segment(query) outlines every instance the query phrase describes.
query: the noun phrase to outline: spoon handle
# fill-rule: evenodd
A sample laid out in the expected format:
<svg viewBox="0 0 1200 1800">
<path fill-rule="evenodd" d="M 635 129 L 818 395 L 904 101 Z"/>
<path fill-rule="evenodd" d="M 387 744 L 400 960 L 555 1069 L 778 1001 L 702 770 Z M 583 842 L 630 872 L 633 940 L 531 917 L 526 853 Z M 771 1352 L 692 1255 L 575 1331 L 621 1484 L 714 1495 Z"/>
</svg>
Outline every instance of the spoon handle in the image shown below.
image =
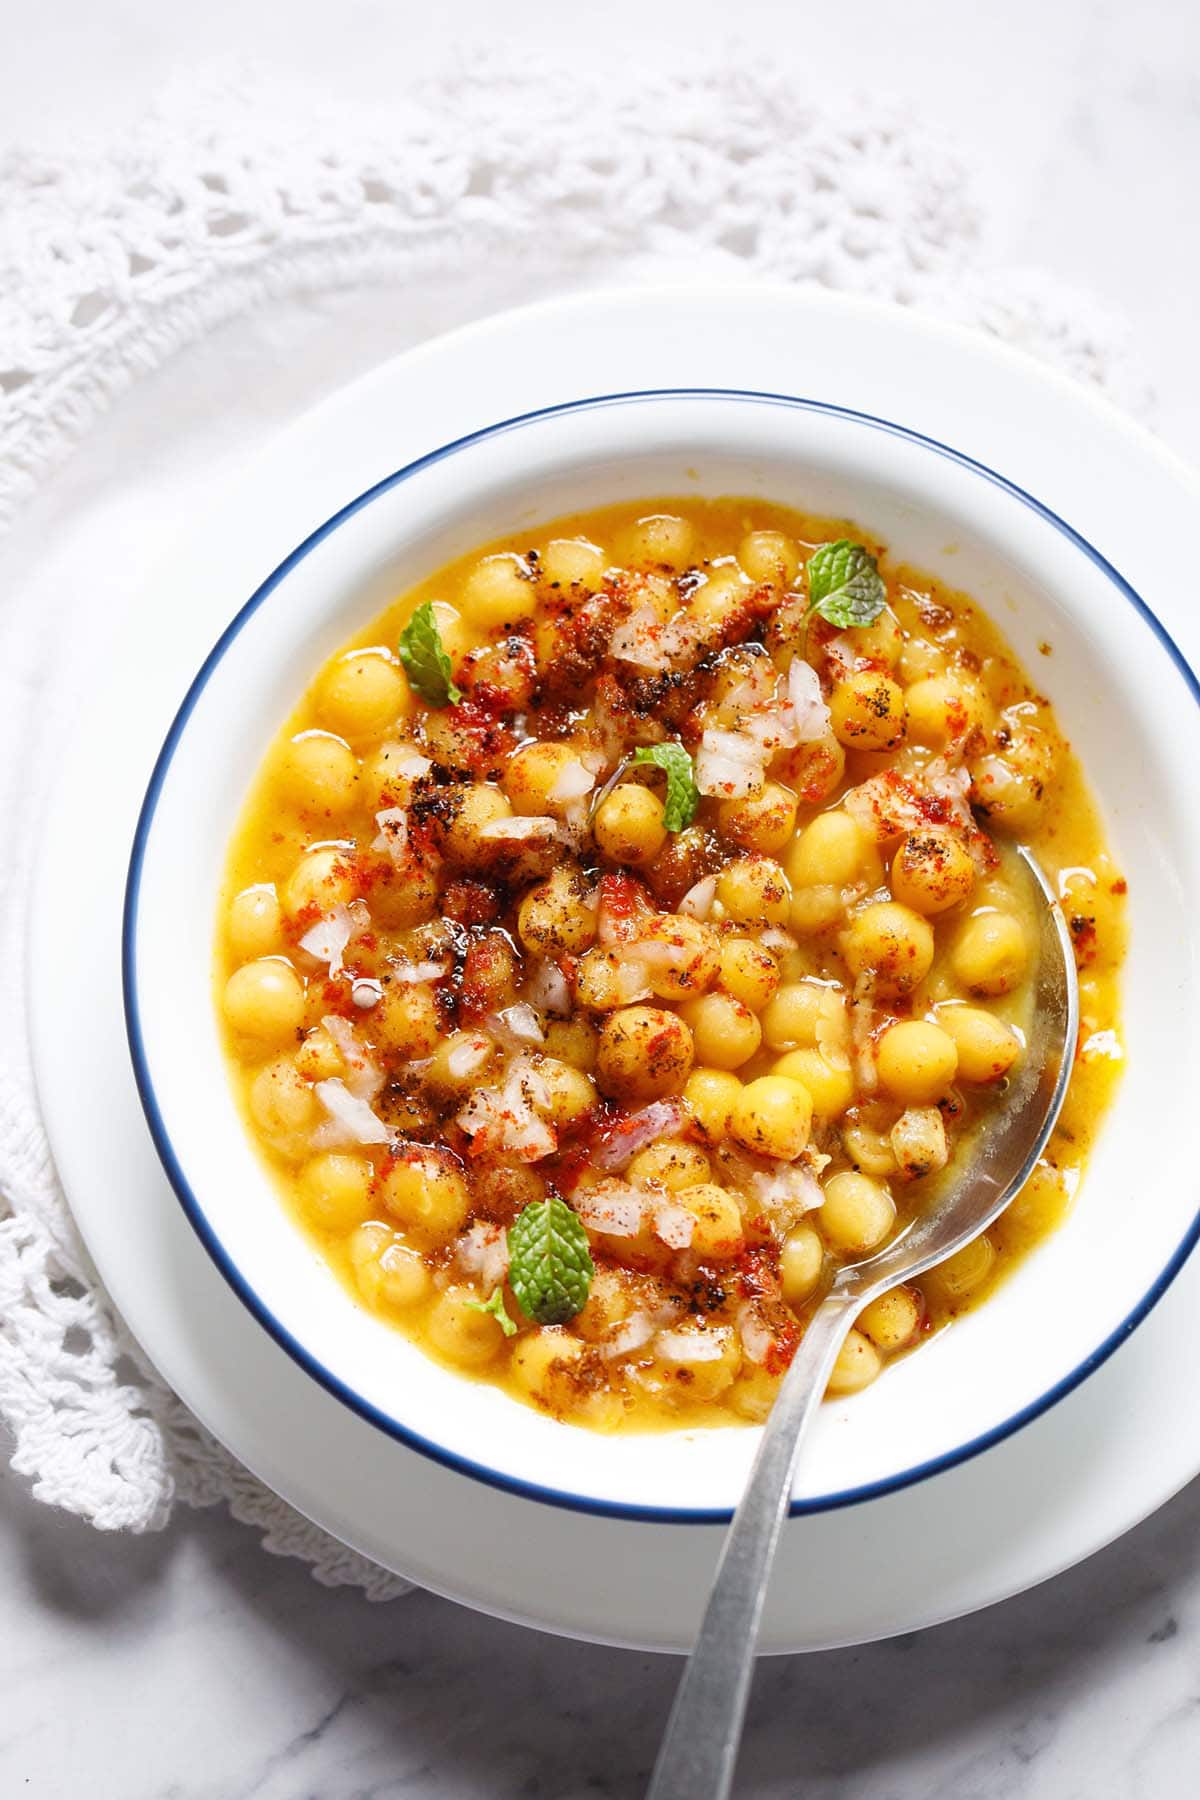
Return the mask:
<svg viewBox="0 0 1200 1800">
<path fill-rule="evenodd" d="M 812 1317 L 767 1420 L 749 1480 L 726 1537 L 700 1630 L 679 1686 L 645 1800 L 726 1800 L 730 1793 L 753 1671 L 755 1647 L 768 1580 L 790 1495 L 801 1438 L 822 1397 L 836 1357 L 859 1304 L 837 1293 L 829 1295 Z"/>
</svg>

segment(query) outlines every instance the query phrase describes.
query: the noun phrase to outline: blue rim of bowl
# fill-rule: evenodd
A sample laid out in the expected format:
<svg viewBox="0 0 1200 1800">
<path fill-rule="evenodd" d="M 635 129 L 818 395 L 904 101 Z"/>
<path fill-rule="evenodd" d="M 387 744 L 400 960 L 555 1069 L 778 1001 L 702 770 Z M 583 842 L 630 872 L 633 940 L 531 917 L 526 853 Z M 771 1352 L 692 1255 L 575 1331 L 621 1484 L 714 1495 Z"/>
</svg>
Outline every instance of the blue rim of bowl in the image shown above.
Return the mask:
<svg viewBox="0 0 1200 1800">
<path fill-rule="evenodd" d="M 933 438 L 876 415 L 805 397 L 761 391 L 717 388 L 643 389 L 589 397 L 519 414 L 446 443 L 380 480 L 332 515 L 281 562 L 234 616 L 201 666 L 175 716 L 156 761 L 140 811 L 132 845 L 122 920 L 122 990 L 127 1035 L 139 1097 L 159 1158 L 188 1219 L 211 1259 L 240 1300 L 292 1360 L 336 1399 L 385 1434 L 450 1469 L 516 1496 L 586 1514 L 654 1524 L 728 1524 L 733 1508 L 683 1508 L 612 1501 L 541 1485 L 481 1464 L 421 1435 L 371 1404 L 322 1364 L 273 1314 L 230 1259 L 187 1179 L 164 1124 L 145 1052 L 137 997 L 136 940 L 142 867 L 163 783 L 192 711 L 209 678 L 249 618 L 316 546 L 376 499 L 427 468 L 471 446 L 545 420 L 601 408 L 679 400 L 727 400 L 790 408 L 862 425 L 917 445 L 970 471 L 1024 504 L 1090 559 L 1145 622 L 1168 655 L 1199 706 L 1200 682 L 1177 644 L 1151 608 L 1099 550 L 1044 503 L 986 465 Z M 789 1518 L 827 1512 L 889 1495 L 968 1461 L 1031 1423 L 1078 1387 L 1120 1347 L 1164 1295 L 1200 1238 L 1200 1211 L 1162 1272 L 1136 1306 L 1090 1355 L 1045 1393 L 994 1427 L 940 1455 L 878 1481 L 824 1495 L 791 1501 Z"/>
</svg>

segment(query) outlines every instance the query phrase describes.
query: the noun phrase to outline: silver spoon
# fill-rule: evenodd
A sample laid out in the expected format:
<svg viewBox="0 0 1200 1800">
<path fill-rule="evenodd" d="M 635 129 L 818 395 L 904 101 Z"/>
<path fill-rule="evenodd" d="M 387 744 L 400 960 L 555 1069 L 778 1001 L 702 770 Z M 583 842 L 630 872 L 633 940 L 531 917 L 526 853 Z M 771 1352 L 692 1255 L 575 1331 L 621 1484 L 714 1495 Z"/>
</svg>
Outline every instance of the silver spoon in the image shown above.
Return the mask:
<svg viewBox="0 0 1200 1800">
<path fill-rule="evenodd" d="M 930 1269 L 985 1231 L 1019 1192 L 1047 1143 L 1066 1093 L 1078 1030 L 1078 986 L 1071 942 L 1061 908 L 1036 860 L 1023 848 L 1018 853 L 1036 893 L 1040 926 L 1032 1022 L 1020 1070 L 972 1145 L 964 1167 L 949 1165 L 926 1209 L 898 1238 L 862 1262 L 843 1267 L 810 1322 L 776 1399 L 744 1492 L 727 1535 L 697 1640 L 679 1686 L 646 1800 L 726 1800 L 730 1793 L 753 1669 L 755 1647 L 770 1571 L 789 1503 L 802 1435 L 815 1414 L 842 1343 L 860 1310 L 883 1292 Z"/>
</svg>

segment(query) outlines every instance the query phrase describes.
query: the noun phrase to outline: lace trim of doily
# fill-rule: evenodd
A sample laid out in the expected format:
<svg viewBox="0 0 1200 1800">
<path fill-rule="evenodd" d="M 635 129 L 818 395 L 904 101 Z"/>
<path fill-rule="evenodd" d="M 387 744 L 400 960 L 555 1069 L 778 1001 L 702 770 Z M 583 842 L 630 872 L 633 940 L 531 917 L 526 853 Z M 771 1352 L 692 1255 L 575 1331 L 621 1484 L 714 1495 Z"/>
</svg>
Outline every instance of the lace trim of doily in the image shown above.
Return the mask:
<svg viewBox="0 0 1200 1800">
<path fill-rule="evenodd" d="M 553 65 L 503 70 L 490 58 L 459 66 L 383 117 L 227 75 L 170 94 L 129 137 L 62 157 L 15 149 L 0 159 L 0 527 L 130 382 L 218 323 L 280 296 L 370 280 L 395 284 L 401 308 L 437 279 L 508 261 L 532 298 L 558 285 L 673 266 L 826 284 L 921 305 L 1020 343 L 1136 406 L 1144 393 L 1122 334 L 1103 310 L 1036 274 L 989 271 L 982 262 L 982 224 L 963 166 L 934 135 L 877 105 L 832 111 L 805 98 L 793 72 L 721 59 L 664 80 L 645 72 L 612 80 Z M 40 1123 L 20 1026 L 27 863 L 0 873 L 3 981 L 0 997 L 0 1409 L 15 1438 L 14 1468 L 33 1479 L 35 1494 L 106 1529 L 152 1530 L 166 1523 L 175 1499 L 202 1506 L 221 1500 L 264 1533 L 265 1547 L 307 1559 L 322 1582 L 355 1583 L 382 1599 L 405 1585 L 336 1544 L 261 1486 L 207 1435 L 142 1360 L 96 1280 L 57 1185 Z M 23 640 L 3 659 L 0 745 L 28 743 L 48 708 L 39 644 Z M 27 845 L 34 829 L 27 796 L 3 794 L 4 842 Z"/>
</svg>

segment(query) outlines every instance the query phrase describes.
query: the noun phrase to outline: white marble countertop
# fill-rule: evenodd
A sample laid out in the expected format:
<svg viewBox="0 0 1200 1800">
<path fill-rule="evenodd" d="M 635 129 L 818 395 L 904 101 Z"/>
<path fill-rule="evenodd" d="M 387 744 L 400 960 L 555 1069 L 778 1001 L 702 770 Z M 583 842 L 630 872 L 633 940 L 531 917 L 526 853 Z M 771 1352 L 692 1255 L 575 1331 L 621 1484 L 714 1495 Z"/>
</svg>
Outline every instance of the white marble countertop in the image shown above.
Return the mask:
<svg viewBox="0 0 1200 1800">
<path fill-rule="evenodd" d="M 673 1661 L 558 1642 L 420 1595 L 383 1607 L 318 1587 L 303 1567 L 264 1555 L 254 1535 L 220 1514 L 183 1515 L 159 1538 L 107 1538 L 36 1505 L 7 1473 L 0 1483 L 0 1793 L 99 1800 L 358 1800 L 383 1795 L 425 1800 L 567 1800 L 640 1795 L 677 1672 Z M 876 1647 L 760 1664 L 737 1792 L 757 1796 L 850 1796 L 861 1800 L 1168 1800 L 1195 1793 L 1200 1741 L 1200 1485 L 1113 1547 L 1057 1581 L 979 1616 Z M 741 0 L 737 20 L 769 53 L 784 38 L 836 82 L 884 86 L 944 123 L 975 151 L 995 217 L 994 248 L 1003 261 L 1037 263 L 1090 288 L 1129 316 L 1159 396 L 1158 425 L 1176 447 L 1200 460 L 1200 370 L 1193 317 L 1200 286 L 1200 227 L 1186 181 L 1200 165 L 1200 14 L 1176 1 L 1012 0 L 1003 9 L 946 8 L 937 0 L 847 0 L 823 12 Z M 321 0 L 215 0 L 187 10 L 139 0 L 97 9 L 83 0 L 48 0 L 7 35 L 0 67 L 0 140 L 77 125 L 106 127 L 135 109 L 177 61 L 239 50 L 376 98 L 475 29 L 496 29 L 497 10 L 480 0 L 446 0 L 416 17 L 384 0 L 343 0 L 334 37 Z M 656 57 L 705 30 L 725 36 L 729 12 L 718 0 L 611 0 L 600 10 L 550 8 L 544 0 L 507 0 L 502 23 L 518 47 L 547 41 L 552 17 L 583 54 L 620 33 Z"/>
</svg>

